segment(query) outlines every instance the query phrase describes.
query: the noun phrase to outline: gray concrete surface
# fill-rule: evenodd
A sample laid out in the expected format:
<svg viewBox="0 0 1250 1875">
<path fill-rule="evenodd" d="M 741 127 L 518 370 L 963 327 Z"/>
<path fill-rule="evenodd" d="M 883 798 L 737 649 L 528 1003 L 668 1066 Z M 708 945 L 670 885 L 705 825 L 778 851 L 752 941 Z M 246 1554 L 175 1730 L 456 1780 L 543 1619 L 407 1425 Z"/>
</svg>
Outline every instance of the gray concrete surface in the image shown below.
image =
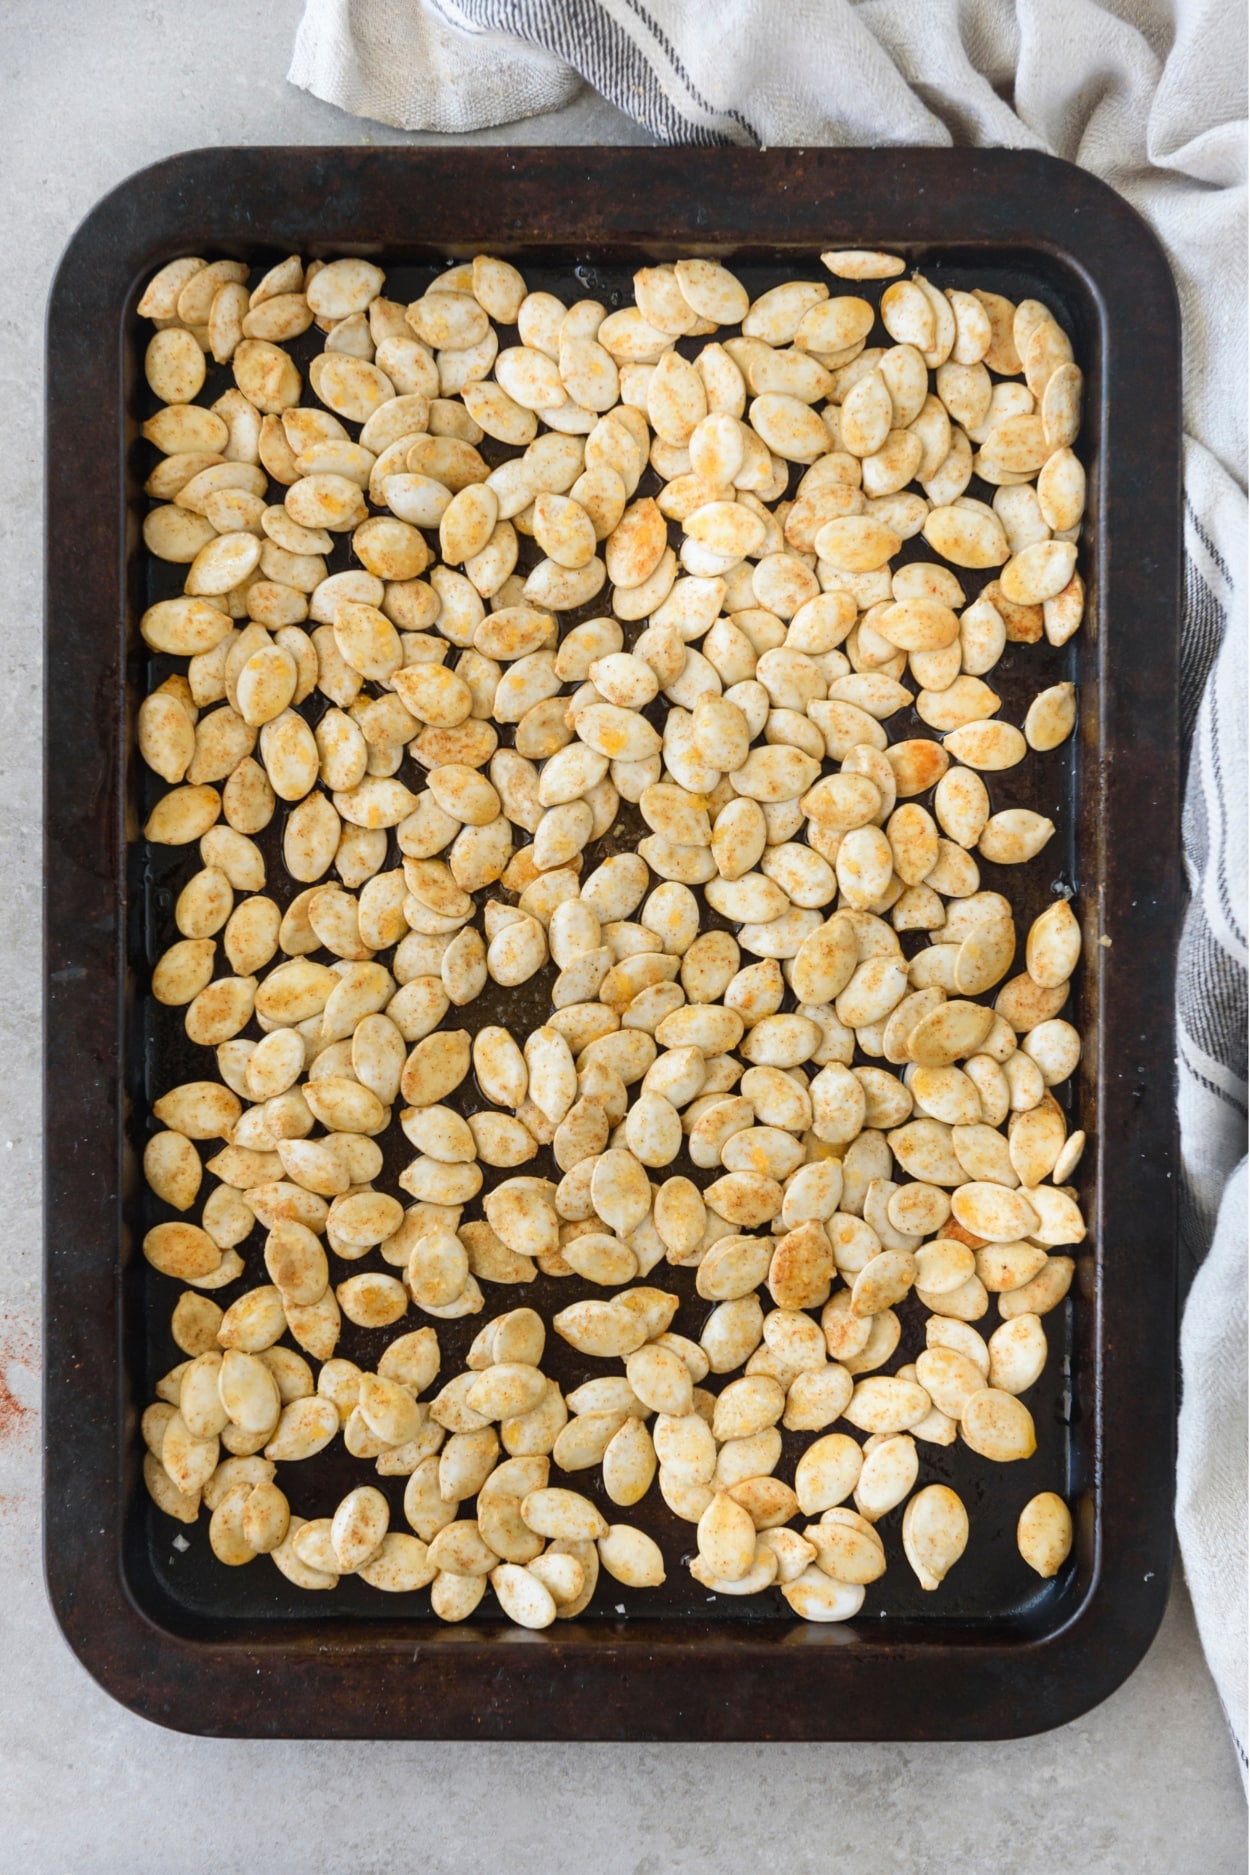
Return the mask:
<svg viewBox="0 0 1250 1875">
<path fill-rule="evenodd" d="M 172 151 L 213 143 L 397 141 L 399 134 L 351 120 L 287 86 L 283 74 L 300 0 L 55 0 L 6 0 L 0 11 L 0 701 L 0 1203 L 8 1226 L 0 1253 L 0 1765 L 0 1875 L 194 1874 L 254 1866 L 276 1875 L 311 1866 L 363 1875 L 413 1862 L 430 1875 L 492 1867 L 551 1875 L 718 1875 L 732 1868 L 801 1875 L 847 1863 L 901 1875 L 961 1869 L 976 1875 L 1038 1875 L 1070 1860 L 1096 1875 L 1230 1875 L 1245 1868 L 1245 1815 L 1236 1769 L 1181 1586 L 1150 1656 L 1125 1688 L 1081 1722 L 1036 1740 L 988 1746 L 682 1747 L 246 1744 L 181 1738 L 131 1717 L 96 1688 L 64 1647 L 44 1602 L 39 1554 L 38 1389 L 39 1145 L 39 898 L 40 482 L 44 299 L 54 263 L 75 224 L 101 194 L 131 171 Z M 598 100 L 586 96 L 561 114 L 486 134 L 488 141 L 644 141 L 642 133 Z M 74 1037 L 58 1037 L 63 1072 L 73 1072 Z"/>
</svg>

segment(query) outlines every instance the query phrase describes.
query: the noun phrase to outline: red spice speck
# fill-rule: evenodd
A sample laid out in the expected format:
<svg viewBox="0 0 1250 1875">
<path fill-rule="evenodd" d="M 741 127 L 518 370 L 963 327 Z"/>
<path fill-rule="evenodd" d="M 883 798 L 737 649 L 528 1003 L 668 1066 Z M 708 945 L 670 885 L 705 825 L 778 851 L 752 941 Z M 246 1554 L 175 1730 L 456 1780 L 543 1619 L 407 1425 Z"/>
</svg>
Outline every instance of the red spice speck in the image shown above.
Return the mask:
<svg viewBox="0 0 1250 1875">
<path fill-rule="evenodd" d="M 33 1411 L 16 1398 L 9 1388 L 3 1373 L 0 1373 L 0 1440 L 6 1439 L 27 1416 Z"/>
<path fill-rule="evenodd" d="M 11 1319 L 0 1320 L 0 1444 L 16 1439 L 33 1431 L 37 1416 L 35 1407 L 18 1398 L 9 1383 L 9 1373 L 13 1366 L 25 1367 L 33 1373 L 38 1370 L 38 1355 L 34 1336 L 29 1326 Z"/>
</svg>

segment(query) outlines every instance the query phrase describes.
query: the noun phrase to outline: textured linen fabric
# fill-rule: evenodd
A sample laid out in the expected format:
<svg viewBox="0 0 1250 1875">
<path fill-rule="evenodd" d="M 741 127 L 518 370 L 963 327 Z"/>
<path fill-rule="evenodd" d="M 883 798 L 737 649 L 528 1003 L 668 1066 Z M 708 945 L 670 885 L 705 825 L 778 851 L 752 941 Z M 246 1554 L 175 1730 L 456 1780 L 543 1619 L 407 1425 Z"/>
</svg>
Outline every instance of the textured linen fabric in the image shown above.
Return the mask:
<svg viewBox="0 0 1250 1875">
<path fill-rule="evenodd" d="M 589 84 L 664 142 L 703 144 L 971 144 L 1043 149 L 1089 169 L 1124 195 L 1152 226 L 1169 256 L 1181 299 L 1184 339 L 1185 478 L 1182 730 L 1187 762 L 1183 860 L 1190 897 L 1179 959 L 1177 1065 L 1183 1160 L 1182 1276 L 1189 1288 L 1182 1339 L 1183 1399 L 1179 1428 L 1178 1533 L 1200 1629 L 1246 1775 L 1246 1342 L 1247 1219 L 1246 940 L 1246 6 L 1240 0 L 746 0 L 307 0 L 289 78 L 345 110 L 411 129 L 464 132 L 554 109 Z"/>
</svg>

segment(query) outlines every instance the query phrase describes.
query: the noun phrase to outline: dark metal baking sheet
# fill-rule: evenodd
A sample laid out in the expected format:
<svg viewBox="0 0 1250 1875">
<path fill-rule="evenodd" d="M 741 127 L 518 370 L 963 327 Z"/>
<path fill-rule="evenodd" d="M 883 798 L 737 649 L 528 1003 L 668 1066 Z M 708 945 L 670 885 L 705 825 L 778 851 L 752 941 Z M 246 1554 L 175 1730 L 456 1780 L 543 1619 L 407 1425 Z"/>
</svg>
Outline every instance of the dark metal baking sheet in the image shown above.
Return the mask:
<svg viewBox="0 0 1250 1875">
<path fill-rule="evenodd" d="M 1170 982 L 1176 915 L 1177 366 L 1174 297 L 1161 254 L 1128 208 L 1082 173 L 1042 158 L 997 152 L 387 151 L 208 151 L 176 159 L 130 181 L 93 212 L 66 254 L 50 306 L 48 577 L 48 1572 L 53 1600 L 72 1645 L 112 1691 L 148 1716 L 193 1730 L 357 1735 L 795 1737 L 1004 1735 L 1056 1723 L 1104 1697 L 1143 1652 L 1163 1607 L 1170 1555 L 1175 1269 Z M 159 1211 L 137 1173 L 150 1099 L 191 1072 L 194 1052 L 146 992 L 151 964 L 173 936 L 172 901 L 187 855 L 134 842 L 154 780 L 130 754 L 136 702 L 160 667 L 136 638 L 142 606 L 179 588 L 179 573 L 136 551 L 148 399 L 135 301 L 150 271 L 175 252 L 228 253 L 262 265 L 285 251 L 376 254 L 394 297 L 412 298 L 448 258 L 486 248 L 515 256 L 531 286 L 615 302 L 640 259 L 697 251 L 727 256 L 753 293 L 797 272 L 818 273 L 821 247 L 852 243 L 897 247 L 939 282 L 1043 298 L 1070 331 L 1090 384 L 1081 449 L 1091 476 L 1083 563 L 1093 593 L 1086 625 L 1068 647 L 1012 646 L 993 676 L 1012 721 L 1042 685 L 1070 675 L 1082 699 L 1077 739 L 991 783 L 995 803 L 1050 811 L 1060 831 L 1034 866 L 982 872 L 1011 894 L 1022 930 L 1061 880 L 1077 888 L 1087 950 L 1073 1000 L 1088 1046 L 1069 1104 L 1093 1141 L 1076 1178 L 1092 1225 L 1071 1303 L 1048 1317 L 1049 1369 L 1031 1393 L 1040 1450 L 1027 1464 L 995 1468 L 962 1447 L 923 1449 L 923 1478 L 950 1479 L 968 1501 L 974 1535 L 940 1594 L 923 1595 L 899 1553 L 896 1511 L 882 1525 L 893 1565 L 845 1629 L 796 1624 L 778 1595 L 710 1602 L 680 1565 L 689 1543 L 653 1493 L 629 1516 L 663 1534 L 670 1578 L 662 1591 L 633 1596 L 606 1579 L 583 1619 L 534 1638 L 488 1620 L 449 1630 L 429 1617 L 427 1595 L 384 1599 L 349 1581 L 330 1599 L 300 1595 L 269 1565 L 224 1572 L 208 1552 L 206 1521 L 184 1530 L 152 1510 L 138 1476 L 137 1415 L 178 1353 L 167 1333 L 171 1287 L 149 1271 L 136 1246 Z M 1014 1550 L 1018 1508 L 1040 1488 L 1062 1488 L 1078 1510 L 1074 1560 L 1054 1582 L 1040 1583 Z M 360 1469 L 331 1451 L 282 1475 L 297 1511 L 321 1511 Z M 696 1334 L 708 1307 L 694 1298 L 692 1273 L 662 1269 L 655 1276 L 684 1297 L 675 1326 Z M 572 1386 L 590 1366 L 550 1340 L 548 1369 Z M 541 1277 L 522 1296 L 545 1310 L 568 1301 L 569 1287 Z M 439 1324 L 448 1374 L 476 1325 Z M 384 1338 L 346 1326 L 340 1352 L 371 1358 Z M 907 1304 L 899 1363 L 917 1346 Z M 511 1305 L 523 1292 L 491 1291 L 487 1309 Z"/>
</svg>

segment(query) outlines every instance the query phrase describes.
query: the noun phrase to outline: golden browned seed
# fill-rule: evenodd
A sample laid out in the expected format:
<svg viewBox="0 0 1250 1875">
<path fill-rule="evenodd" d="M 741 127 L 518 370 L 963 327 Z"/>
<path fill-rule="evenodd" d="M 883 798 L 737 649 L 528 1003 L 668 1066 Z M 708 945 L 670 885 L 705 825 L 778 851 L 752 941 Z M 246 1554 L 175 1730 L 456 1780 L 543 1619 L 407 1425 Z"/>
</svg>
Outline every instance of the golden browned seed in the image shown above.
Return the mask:
<svg viewBox="0 0 1250 1875">
<path fill-rule="evenodd" d="M 1053 1577 L 1067 1559 L 1073 1543 L 1073 1528 L 1071 1514 L 1063 1499 L 1053 1492 L 1043 1492 L 1030 1499 L 1021 1512 L 1017 1528 L 1017 1542 L 1022 1558 L 1043 1578 Z"/>
<path fill-rule="evenodd" d="M 144 1175 L 170 1212 L 143 1240 L 152 1266 L 186 1283 L 173 1328 L 188 1361 L 149 1415 L 149 1492 L 175 1517 L 211 1510 L 213 1551 L 228 1565 L 268 1552 L 296 1586 L 330 1588 L 348 1570 L 381 1592 L 429 1586 L 440 1618 L 466 1619 L 488 1586 L 509 1618 L 538 1629 L 584 1608 L 602 1565 L 631 1588 L 663 1580 L 661 1551 L 560 1483 L 567 1469 L 600 1464 L 611 1501 L 631 1506 L 651 1489 L 701 1533 L 694 1575 L 715 1594 L 756 1593 L 774 1581 L 805 1619 L 847 1619 L 882 1565 L 871 1521 L 912 1493 L 925 1443 L 964 1440 L 1000 1461 L 1031 1448 L 1026 1392 L 1047 1356 L 1040 1318 L 1064 1297 L 1085 1223 L 1067 1181 L 1084 1148 L 1049 1091 L 1076 1068 L 1080 1035 L 1061 1013 L 1081 946 L 1072 908 L 1056 902 L 1029 931 L 1020 975 L 1010 900 L 983 888 L 978 863 L 1027 864 L 1056 830 L 1042 814 L 992 802 L 982 779 L 1059 746 L 1075 729 L 1075 689 L 1053 684 L 1012 724 L 988 678 L 1007 643 L 1064 642 L 1082 622 L 1080 376 L 1064 334 L 1040 304 L 937 289 L 888 254 L 846 248 L 821 257 L 836 286 L 795 279 L 751 301 L 731 270 L 699 259 L 638 269 L 632 306 L 565 305 L 492 256 L 455 264 L 406 309 L 371 261 L 286 259 L 250 291 L 238 262 L 173 261 L 144 293 L 152 390 L 149 550 L 184 568 L 185 593 L 144 613 L 144 642 L 186 664 L 142 702 L 138 746 L 164 786 L 144 830 L 155 843 L 200 846 L 177 895 L 177 938 L 154 963 L 153 990 L 216 1064 L 156 1102 Z M 409 1481 L 414 1537 L 388 1531 L 367 1485 L 312 1525 L 290 1517 L 280 1486 L 225 1466 L 298 1462 L 341 1432 L 349 1455 Z M 541 1272 L 570 1284 L 554 1329 L 590 1360 L 625 1364 L 565 1400 L 542 1372 L 542 1317 L 495 1313 L 493 1289 Z M 936 1587 L 968 1535 L 962 1506 L 924 1488 L 907 1503 L 903 1547 L 926 1587 Z M 670 1331 L 677 1298 L 648 1280 L 661 1262 L 689 1265 L 713 1312 L 696 1343 Z M 473 1313 L 485 1324 L 435 1400 L 440 1324 Z M 928 1347 L 892 1375 L 900 1299 L 912 1291 L 929 1314 Z M 271 1279 L 221 1312 L 210 1295 L 240 1275 L 257 1218 Z M 255 837 L 275 820 L 297 897 L 269 881 Z M 626 806 L 649 827 L 637 850 L 592 859 Z M 335 1356 L 342 1316 L 380 1345 L 370 1372 Z M 525 994 L 525 1028 L 476 1022 L 479 997 Z M 873 306 L 838 283 L 878 279 L 890 347 L 868 347 Z M 283 345 L 314 322 L 325 340 L 304 381 Z M 236 388 L 202 408 L 205 350 L 232 367 Z M 413 1151 L 393 1193 L 379 1141 L 397 1125 Z M 780 1424 L 807 1440 L 792 1485 L 779 1475 Z M 357 568 L 328 577 L 325 556 L 350 529 Z M 893 717 L 913 701 L 931 735 L 900 739 Z M 972 606 L 952 566 L 995 572 Z M 935 558 L 897 566 L 902 541 L 920 534 Z M 550 1144 L 559 1183 L 522 1171 Z M 781 1527 L 797 1509 L 824 1519 L 807 1537 Z M 992 506 L 965 494 L 974 471 L 996 488 Z M 602 614 L 571 629 L 561 614 L 594 601 Z M 737 929 L 700 932 L 702 902 Z M 484 435 L 515 453 L 492 470 Z M 1003 1326 L 977 1334 L 994 1293 Z M 410 1306 L 433 1326 L 398 1334 Z"/>
<path fill-rule="evenodd" d="M 1029 931 L 1026 947 L 1026 962 L 1029 975 L 1043 988 L 1058 988 L 1071 976 L 1080 957 L 1082 941 L 1080 927 L 1069 900 L 1058 900 L 1037 917 Z"/>
<path fill-rule="evenodd" d="M 1036 1438 L 1031 1414 L 1022 1401 L 999 1389 L 987 1386 L 970 1394 L 960 1419 L 960 1430 L 965 1441 L 981 1456 L 1000 1462 L 1009 1462 L 1031 1456 L 1036 1447 Z"/>
<path fill-rule="evenodd" d="M 1031 703 L 1024 723 L 1024 733 L 1030 747 L 1044 751 L 1055 748 L 1071 734 L 1076 720 L 1075 688 L 1071 683 L 1060 683 L 1038 694 Z"/>
</svg>

